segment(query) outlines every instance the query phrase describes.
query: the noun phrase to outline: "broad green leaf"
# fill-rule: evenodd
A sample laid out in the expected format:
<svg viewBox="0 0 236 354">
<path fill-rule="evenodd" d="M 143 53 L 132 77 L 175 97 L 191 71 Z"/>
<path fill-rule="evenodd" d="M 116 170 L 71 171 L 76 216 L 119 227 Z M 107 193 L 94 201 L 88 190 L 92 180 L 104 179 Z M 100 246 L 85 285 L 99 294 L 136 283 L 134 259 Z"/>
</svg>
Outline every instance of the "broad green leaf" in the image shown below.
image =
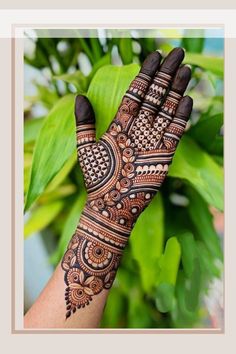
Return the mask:
<svg viewBox="0 0 236 354">
<path fill-rule="evenodd" d="M 171 314 L 174 322 L 174 326 L 178 328 L 184 327 L 187 328 L 192 328 L 197 319 L 199 319 L 199 315 L 195 311 L 191 311 L 189 308 L 188 304 L 186 302 L 186 279 L 182 270 L 180 270 L 178 274 L 178 277 L 176 285 L 176 294 L 177 302 Z"/>
<path fill-rule="evenodd" d="M 64 165 L 58 173 L 51 181 L 45 191 L 45 193 L 51 192 L 52 191 L 56 189 L 65 179 L 68 175 L 75 164 L 76 164 L 77 160 L 77 155 L 76 150 L 69 158 L 65 163 Z"/>
<path fill-rule="evenodd" d="M 52 203 L 40 206 L 38 208 L 33 211 L 29 219 L 26 223 L 24 229 L 24 234 L 25 238 L 29 237 L 32 234 L 40 231 L 50 224 L 59 213 L 62 209 L 65 203 L 61 200 Z"/>
<path fill-rule="evenodd" d="M 120 67 L 116 66 L 108 65 L 103 67 L 99 69 L 94 77 L 91 82 L 87 95 L 94 109 L 96 118 L 96 129 L 97 137 L 101 137 L 101 136 L 107 129 L 113 118 L 114 118 L 122 98 L 131 82 L 139 70 L 139 66 L 136 64 L 131 64 L 129 65 Z"/>
<path fill-rule="evenodd" d="M 196 53 L 201 53 L 204 47 L 204 43 L 205 39 L 202 37 L 197 38 L 193 38 L 189 37 L 190 38 L 183 38 L 181 46 L 185 48 L 187 52 Z"/>
<path fill-rule="evenodd" d="M 101 44 L 100 43 L 99 39 L 96 37 L 90 37 L 89 39 L 91 46 L 93 55 L 95 62 L 94 60 L 94 64 L 102 57 L 103 53 L 103 49 Z"/>
<path fill-rule="evenodd" d="M 202 277 L 200 264 L 198 256 L 197 258 L 195 258 L 197 257 L 193 258 L 193 263 L 194 265 L 192 274 L 186 279 L 185 284 L 185 291 L 186 307 L 189 311 L 193 312 L 197 310 L 199 304 L 201 288 L 201 277 Z"/>
<path fill-rule="evenodd" d="M 181 249 L 183 269 L 185 274 L 185 285 L 186 303 L 186 307 L 191 311 L 195 311 L 198 305 L 201 288 L 201 277 L 202 269 L 200 266 L 200 262 L 198 254 L 198 247 L 192 233 L 187 232 L 180 235 L 179 234 L 178 239 L 181 245 Z"/>
<path fill-rule="evenodd" d="M 203 69 L 208 70 L 217 75 L 222 78 L 224 74 L 224 59 L 220 57 L 213 57 L 200 54 L 196 53 L 192 53 L 186 52 L 184 60 L 184 63 L 188 64 L 195 65 L 202 68 Z"/>
<path fill-rule="evenodd" d="M 46 118 L 42 127 L 36 143 L 33 158 L 31 173 L 30 182 L 25 205 L 25 210 L 27 210 L 43 192 L 49 183 L 60 170 L 71 156 L 76 147 L 75 134 L 75 127 L 73 110 L 74 110 L 74 95 L 68 95 L 59 100 Z"/>
<path fill-rule="evenodd" d="M 132 39 L 130 38 L 121 38 L 119 42 L 119 53 L 121 57 L 122 61 L 124 65 L 131 64 L 133 60 L 133 54 L 132 43 Z"/>
<path fill-rule="evenodd" d="M 206 201 L 206 202 L 220 210 L 223 210 L 224 204 L 224 193 L 223 170 L 211 157 L 211 156 L 206 153 L 189 137 L 185 135 L 181 140 L 174 156 L 172 166 L 170 167 L 169 176 L 181 178 L 189 182 L 202 196 Z"/>
<path fill-rule="evenodd" d="M 90 84 L 90 80 L 91 81 L 93 77 L 100 68 L 104 66 L 112 64 L 111 63 L 111 55 L 112 54 L 108 53 L 105 55 L 94 64 L 91 72 L 88 76 L 88 80 Z"/>
<path fill-rule="evenodd" d="M 188 133 L 195 141 L 199 143 L 202 147 L 208 151 L 210 150 L 217 136 L 218 135 L 223 124 L 223 114 L 216 114 L 218 115 L 210 116 L 205 116 L 201 119 L 200 119 L 198 123 L 192 127 Z"/>
<path fill-rule="evenodd" d="M 133 258 L 136 260 L 139 266 L 141 278 L 143 285 L 144 290 L 148 292 L 155 285 L 157 280 L 158 264 L 158 260 L 162 253 L 163 248 L 164 228 L 164 215 L 163 206 L 162 202 L 161 195 L 157 195 L 143 213 L 139 217 L 135 226 L 132 232 L 130 240 L 132 251 Z"/>
<path fill-rule="evenodd" d="M 192 233 L 188 232 L 186 232 L 182 234 L 177 236 L 181 246 L 181 255 L 184 272 L 185 272 L 186 276 L 190 277 L 193 273 L 195 264 L 195 259 L 197 256 L 197 247 Z"/>
<path fill-rule="evenodd" d="M 211 254 L 211 253 L 206 246 L 204 242 L 197 240 L 196 245 L 197 243 L 197 247 L 198 255 L 199 259 L 202 270 L 202 272 L 208 283 L 209 284 L 210 279 L 214 278 L 215 277 L 220 277 L 222 273 L 222 263 L 220 262 L 216 262 L 216 260 L 215 256 Z"/>
<path fill-rule="evenodd" d="M 57 264 L 62 257 L 70 240 L 74 233 L 78 224 L 80 216 L 84 206 L 86 197 L 85 193 L 80 193 L 72 206 L 64 226 L 62 234 L 60 238 L 58 246 L 56 252 L 52 255 L 51 260 L 52 264 Z"/>
<path fill-rule="evenodd" d="M 141 289 L 137 287 L 135 288 L 130 290 L 129 295 L 128 317 L 128 323 L 127 327 L 130 328 L 149 328 L 151 320 L 148 307 L 143 298 Z"/>
<path fill-rule="evenodd" d="M 106 304 L 104 312 L 102 317 L 101 328 L 121 328 L 126 327 L 124 320 L 125 315 L 126 315 L 125 311 L 125 307 L 126 299 L 123 294 L 119 291 L 119 289 L 113 286 L 110 291 Z"/>
<path fill-rule="evenodd" d="M 159 261 L 160 273 L 158 277 L 158 284 L 165 283 L 172 284 L 174 287 L 175 285 L 178 272 L 180 259 L 181 255 L 181 248 L 179 243 L 176 237 L 173 237 L 169 238 L 166 244 L 164 253 Z"/>
<path fill-rule="evenodd" d="M 189 200 L 188 211 L 197 232 L 198 236 L 205 244 L 207 248 L 213 257 L 217 258 L 222 260 L 223 256 L 222 254 L 222 250 L 219 237 L 215 229 L 213 222 L 213 217 L 209 210 L 209 208 L 207 204 L 201 196 L 193 189 L 188 188 L 187 191 L 187 195 Z"/>
<path fill-rule="evenodd" d="M 204 47 L 205 38 L 204 37 L 204 29 L 186 29 L 184 32 L 184 36 L 182 40 L 181 46 L 184 47 L 187 52 L 196 53 L 201 53 Z"/>
<path fill-rule="evenodd" d="M 164 282 L 160 284 L 159 285 L 156 290 L 156 294 L 155 298 L 156 306 L 159 311 L 163 313 L 169 312 L 173 308 L 175 296 L 174 297 L 175 288 L 172 284 L 166 283 Z"/>
<path fill-rule="evenodd" d="M 36 118 L 28 120 L 25 121 L 24 126 L 24 144 L 27 144 L 32 142 L 35 141 L 39 133 L 44 121 L 44 117 L 40 117 L 42 118 Z"/>
<path fill-rule="evenodd" d="M 88 80 L 84 74 L 79 70 L 78 70 L 73 73 L 68 74 L 64 74 L 55 76 L 54 77 L 55 80 L 61 80 L 63 81 L 71 84 L 74 85 L 77 90 L 77 93 L 82 94 L 86 92 L 88 83 Z"/>
<path fill-rule="evenodd" d="M 24 151 L 24 196 L 25 196 L 27 192 L 30 179 L 30 172 L 32 161 L 32 153 L 27 151 Z"/>
</svg>

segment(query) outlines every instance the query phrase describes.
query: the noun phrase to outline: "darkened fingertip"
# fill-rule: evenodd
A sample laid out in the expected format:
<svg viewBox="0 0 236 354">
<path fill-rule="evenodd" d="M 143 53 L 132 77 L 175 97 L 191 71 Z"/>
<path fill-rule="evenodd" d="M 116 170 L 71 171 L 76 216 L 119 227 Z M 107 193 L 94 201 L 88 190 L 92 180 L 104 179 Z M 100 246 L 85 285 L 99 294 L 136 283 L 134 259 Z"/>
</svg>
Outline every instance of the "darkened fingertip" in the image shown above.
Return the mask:
<svg viewBox="0 0 236 354">
<path fill-rule="evenodd" d="M 177 92 L 182 95 L 186 89 L 191 78 L 191 69 L 187 66 L 182 66 L 177 72 L 175 77 L 173 81 L 172 87 L 171 89 Z"/>
<path fill-rule="evenodd" d="M 175 48 L 168 54 L 168 55 L 163 62 L 163 63 L 161 66 L 160 71 L 162 71 L 167 74 L 172 75 L 173 75 L 183 60 L 184 58 L 185 53 L 183 49 L 179 47 Z"/>
<path fill-rule="evenodd" d="M 162 58 L 161 54 L 157 51 L 155 51 L 148 55 L 143 64 L 140 71 L 141 72 L 149 76 L 154 76 L 160 65 Z"/>
<path fill-rule="evenodd" d="M 94 111 L 87 97 L 82 95 L 77 95 L 75 101 L 75 113 L 76 121 L 77 125 L 86 124 L 91 124 L 95 123 L 95 116 Z"/>
<path fill-rule="evenodd" d="M 185 96 L 180 100 L 176 113 L 176 117 L 180 118 L 186 121 L 188 120 L 192 111 L 193 103 L 193 99 L 189 96 Z"/>
</svg>

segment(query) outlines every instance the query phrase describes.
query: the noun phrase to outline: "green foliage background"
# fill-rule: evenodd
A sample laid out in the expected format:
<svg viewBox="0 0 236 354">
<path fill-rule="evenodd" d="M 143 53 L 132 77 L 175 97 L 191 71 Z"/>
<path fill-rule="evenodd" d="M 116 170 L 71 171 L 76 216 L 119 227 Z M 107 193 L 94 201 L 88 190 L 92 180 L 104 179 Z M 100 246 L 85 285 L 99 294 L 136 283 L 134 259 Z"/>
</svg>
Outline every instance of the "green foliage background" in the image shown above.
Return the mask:
<svg viewBox="0 0 236 354">
<path fill-rule="evenodd" d="M 213 224 L 212 207 L 223 212 L 223 136 L 221 132 L 223 121 L 223 57 L 203 55 L 205 40 L 202 36 L 198 38 L 180 38 L 177 44 L 183 46 L 186 50 L 185 62 L 192 65 L 193 76 L 187 92 L 194 98 L 194 109 L 188 129 L 178 148 L 167 179 L 158 195 L 141 216 L 132 233 L 106 307 L 101 327 L 162 328 L 201 327 L 208 316 L 202 299 L 208 292 L 211 281 L 216 277 L 221 277 L 223 258 L 221 242 Z M 34 49 L 31 55 L 25 53 L 25 63 L 47 77 L 47 83 L 41 84 L 35 82 L 36 94 L 25 98 L 27 105 L 25 110 L 24 133 L 24 179 L 25 211 L 29 212 L 25 228 L 25 239 L 39 230 L 51 237 L 54 243 L 54 249 L 48 260 L 56 265 L 62 256 L 69 240 L 75 229 L 86 198 L 81 171 L 76 161 L 75 126 L 73 108 L 75 95 L 79 93 L 87 94 L 95 110 L 97 126 L 97 138 L 103 134 L 114 116 L 123 95 L 147 54 L 157 49 L 162 49 L 164 54 L 172 49 L 176 40 L 153 38 L 106 38 L 102 45 L 98 38 L 45 38 L 31 39 Z M 78 59 L 81 54 L 90 67 L 90 73 L 85 75 L 81 68 L 81 63 Z M 35 106 L 40 106 L 46 112 L 45 116 L 37 117 L 34 111 Z M 120 62 L 120 66 L 113 65 L 114 53 Z"/>
</svg>

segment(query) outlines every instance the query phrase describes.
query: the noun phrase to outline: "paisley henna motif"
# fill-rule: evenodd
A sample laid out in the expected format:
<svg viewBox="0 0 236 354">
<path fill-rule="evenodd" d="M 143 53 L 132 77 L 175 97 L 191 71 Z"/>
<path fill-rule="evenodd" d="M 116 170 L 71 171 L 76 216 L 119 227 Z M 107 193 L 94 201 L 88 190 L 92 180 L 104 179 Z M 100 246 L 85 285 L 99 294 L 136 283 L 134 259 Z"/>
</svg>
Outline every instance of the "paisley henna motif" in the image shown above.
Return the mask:
<svg viewBox="0 0 236 354">
<path fill-rule="evenodd" d="M 89 304 L 95 295 L 111 287 L 124 249 L 136 220 L 160 188 L 168 172 L 168 168 L 172 160 L 177 144 L 183 133 L 192 108 L 192 100 L 188 97 L 181 99 L 190 78 L 190 70 L 186 67 L 182 67 L 176 72 L 183 58 L 183 51 L 177 48 L 166 58 L 158 71 L 161 58 L 158 52 L 153 53 L 146 59 L 140 72 L 131 84 L 124 97 L 113 121 L 108 130 L 98 142 L 95 141 L 94 113 L 87 99 L 82 96 L 77 96 L 75 112 L 77 123 L 77 146 L 78 156 L 88 194 L 87 202 L 74 235 L 69 244 L 62 261 L 62 267 L 65 272 L 65 297 L 67 310 L 66 319 L 78 309 Z"/>
</svg>

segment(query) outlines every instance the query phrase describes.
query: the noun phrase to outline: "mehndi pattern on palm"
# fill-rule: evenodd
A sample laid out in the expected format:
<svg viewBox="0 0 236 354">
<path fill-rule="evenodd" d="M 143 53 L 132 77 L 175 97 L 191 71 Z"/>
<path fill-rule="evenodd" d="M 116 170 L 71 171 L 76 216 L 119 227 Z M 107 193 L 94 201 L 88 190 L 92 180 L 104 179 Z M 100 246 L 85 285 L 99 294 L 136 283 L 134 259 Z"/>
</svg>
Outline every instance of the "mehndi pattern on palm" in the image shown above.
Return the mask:
<svg viewBox="0 0 236 354">
<path fill-rule="evenodd" d="M 107 131 L 97 143 L 95 139 L 95 119 L 93 109 L 85 96 L 78 96 L 76 100 L 75 111 L 77 126 L 77 146 L 78 156 L 88 194 L 87 202 L 81 217 L 79 224 L 62 261 L 62 267 L 65 271 L 67 318 L 78 308 L 88 305 L 95 295 L 111 287 L 124 249 L 136 220 L 160 188 L 166 176 L 179 140 L 183 133 L 192 108 L 192 99 L 188 96 L 181 98 L 191 77 L 191 70 L 186 66 L 179 67 L 184 57 L 184 51 L 180 48 L 176 48 L 167 57 L 160 67 L 161 57 L 160 52 L 154 52 L 147 57 L 139 73 L 128 89 L 113 121 Z"/>
</svg>

